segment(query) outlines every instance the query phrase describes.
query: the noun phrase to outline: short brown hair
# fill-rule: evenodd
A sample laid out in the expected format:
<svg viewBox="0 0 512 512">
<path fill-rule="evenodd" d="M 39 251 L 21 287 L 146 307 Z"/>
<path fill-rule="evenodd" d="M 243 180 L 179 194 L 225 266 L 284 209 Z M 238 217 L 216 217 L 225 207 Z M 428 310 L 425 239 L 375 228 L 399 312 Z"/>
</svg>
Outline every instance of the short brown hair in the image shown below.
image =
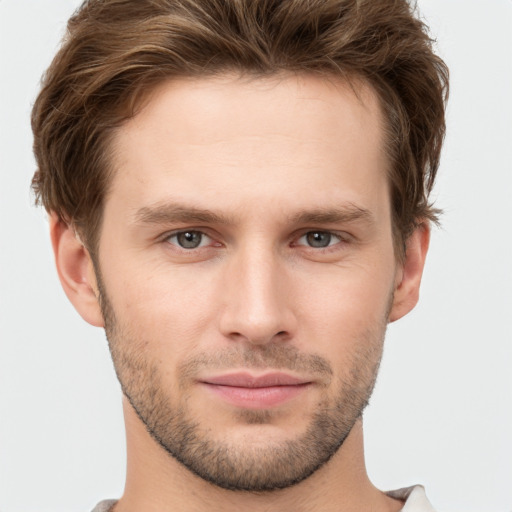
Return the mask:
<svg viewBox="0 0 512 512">
<path fill-rule="evenodd" d="M 109 163 L 109 143 L 116 128 L 136 113 L 141 101 L 157 84 L 174 77 L 195 77 L 235 71 L 256 76 L 266 76 L 283 72 L 324 74 L 367 81 L 378 94 L 385 117 L 394 235 L 399 257 L 403 256 L 404 243 L 419 222 L 436 220 L 438 211 L 428 201 L 437 170 L 445 127 L 444 109 L 448 91 L 448 70 L 443 61 L 434 54 L 427 28 L 415 15 L 415 8 L 405 0 L 89 0 L 84 2 L 68 23 L 67 37 L 43 79 L 42 89 L 33 108 L 34 150 L 38 166 L 32 184 L 38 202 L 76 228 L 91 253 L 97 251 L 104 200 L 112 175 Z"/>
</svg>

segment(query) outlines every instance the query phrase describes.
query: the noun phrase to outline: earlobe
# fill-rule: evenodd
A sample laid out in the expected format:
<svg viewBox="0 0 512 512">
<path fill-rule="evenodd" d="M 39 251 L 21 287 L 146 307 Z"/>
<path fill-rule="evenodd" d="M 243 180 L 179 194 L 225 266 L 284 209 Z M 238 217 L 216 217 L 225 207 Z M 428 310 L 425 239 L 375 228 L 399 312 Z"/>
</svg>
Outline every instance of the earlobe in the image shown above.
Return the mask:
<svg viewBox="0 0 512 512">
<path fill-rule="evenodd" d="M 50 216 L 50 233 L 58 275 L 63 288 L 68 298 L 82 318 L 92 325 L 100 327 L 104 326 L 100 305 L 97 284 L 91 258 L 87 250 L 80 241 L 72 227 L 59 218 L 53 212 Z"/>
<path fill-rule="evenodd" d="M 415 230 L 409 238 L 406 245 L 406 253 L 404 261 L 401 265 L 397 275 L 397 282 L 395 287 L 393 303 L 389 317 L 389 322 L 393 322 L 404 316 L 412 310 L 418 302 L 419 296 L 419 290 L 430 239 L 430 228 L 428 223 L 421 223 Z"/>
</svg>

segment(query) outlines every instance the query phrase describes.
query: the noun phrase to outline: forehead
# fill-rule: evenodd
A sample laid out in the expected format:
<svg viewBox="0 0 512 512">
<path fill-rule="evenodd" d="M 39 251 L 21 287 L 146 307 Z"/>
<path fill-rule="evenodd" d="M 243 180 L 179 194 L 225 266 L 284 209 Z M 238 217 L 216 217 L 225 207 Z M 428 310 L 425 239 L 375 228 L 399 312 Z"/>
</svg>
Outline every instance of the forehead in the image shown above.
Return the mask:
<svg viewBox="0 0 512 512">
<path fill-rule="evenodd" d="M 200 78 L 180 78 L 164 82 L 152 90 L 144 99 L 139 113 L 127 122 L 120 131 L 121 139 L 139 130 L 158 131 L 162 135 L 161 126 L 166 123 L 169 129 L 164 135 L 171 136 L 174 141 L 190 144 L 200 144 L 227 136 L 262 135 L 267 136 L 272 132 L 279 134 L 302 135 L 313 140 L 331 134 L 336 135 L 345 130 L 349 124 L 355 137 L 361 128 L 366 131 L 371 127 L 368 137 L 380 136 L 381 112 L 378 99 L 372 87 L 360 79 L 353 79 L 350 83 L 338 77 L 282 73 L 268 77 L 243 76 L 232 74 Z M 180 125 L 173 127 L 173 118 Z"/>
<path fill-rule="evenodd" d="M 383 146 L 381 113 L 377 97 L 369 86 L 356 82 L 351 86 L 337 79 L 315 76 L 285 75 L 266 78 L 253 78 L 226 75 L 210 78 L 173 80 L 162 84 L 153 91 L 138 114 L 119 129 L 114 138 L 114 177 L 110 193 L 131 203 L 134 209 L 148 203 L 162 202 L 179 193 L 187 199 L 216 202 L 220 193 L 224 198 L 223 207 L 236 206 L 237 199 L 259 203 L 275 200 L 284 204 L 303 201 L 306 190 L 311 202 L 337 201 L 341 199 L 357 203 L 357 193 L 378 192 L 386 182 L 386 160 Z"/>
</svg>

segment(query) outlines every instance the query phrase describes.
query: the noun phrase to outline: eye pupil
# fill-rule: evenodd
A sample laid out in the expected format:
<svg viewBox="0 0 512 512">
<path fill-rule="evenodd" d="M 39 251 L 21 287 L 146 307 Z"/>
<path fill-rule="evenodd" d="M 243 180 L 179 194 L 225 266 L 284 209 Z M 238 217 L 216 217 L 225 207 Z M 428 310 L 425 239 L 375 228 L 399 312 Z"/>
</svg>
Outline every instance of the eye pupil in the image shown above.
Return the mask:
<svg viewBox="0 0 512 512">
<path fill-rule="evenodd" d="M 200 244 L 202 240 L 202 235 L 200 232 L 192 231 L 182 232 L 177 235 L 177 241 L 181 247 L 189 249 L 192 248 L 197 248 Z"/>
<path fill-rule="evenodd" d="M 329 246 L 331 239 L 331 234 L 326 232 L 309 232 L 306 237 L 308 244 L 312 247 L 320 248 Z"/>
</svg>

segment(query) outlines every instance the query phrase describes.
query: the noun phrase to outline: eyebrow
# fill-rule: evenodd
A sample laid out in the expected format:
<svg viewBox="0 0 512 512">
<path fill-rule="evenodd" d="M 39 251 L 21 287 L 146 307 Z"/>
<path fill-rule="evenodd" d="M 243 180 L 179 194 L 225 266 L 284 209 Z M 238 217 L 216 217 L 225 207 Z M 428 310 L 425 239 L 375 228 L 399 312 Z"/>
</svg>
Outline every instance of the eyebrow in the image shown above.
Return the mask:
<svg viewBox="0 0 512 512">
<path fill-rule="evenodd" d="M 173 203 L 166 202 L 140 208 L 135 215 L 135 222 L 143 224 L 201 223 L 208 224 L 234 225 L 236 217 L 217 213 L 207 209 Z M 373 214 L 368 210 L 350 202 L 339 207 L 329 208 L 320 208 L 304 211 L 300 211 L 288 217 L 288 223 L 301 225 L 308 224 L 332 224 L 361 222 L 371 225 L 375 220 Z"/>
<path fill-rule="evenodd" d="M 187 222 L 211 224 L 224 224 L 229 225 L 234 223 L 234 219 L 211 211 L 211 210 L 182 205 L 174 203 L 163 203 L 148 207 L 143 207 L 138 210 L 135 215 L 135 222 L 145 224 L 161 224 L 183 222 Z"/>
<path fill-rule="evenodd" d="M 344 223 L 363 222 L 369 224 L 373 224 L 375 220 L 373 214 L 367 209 L 358 206 L 352 203 L 348 203 L 340 207 L 324 209 L 321 208 L 308 211 L 300 212 L 288 219 L 293 223 L 298 224 L 331 224 Z"/>
</svg>

